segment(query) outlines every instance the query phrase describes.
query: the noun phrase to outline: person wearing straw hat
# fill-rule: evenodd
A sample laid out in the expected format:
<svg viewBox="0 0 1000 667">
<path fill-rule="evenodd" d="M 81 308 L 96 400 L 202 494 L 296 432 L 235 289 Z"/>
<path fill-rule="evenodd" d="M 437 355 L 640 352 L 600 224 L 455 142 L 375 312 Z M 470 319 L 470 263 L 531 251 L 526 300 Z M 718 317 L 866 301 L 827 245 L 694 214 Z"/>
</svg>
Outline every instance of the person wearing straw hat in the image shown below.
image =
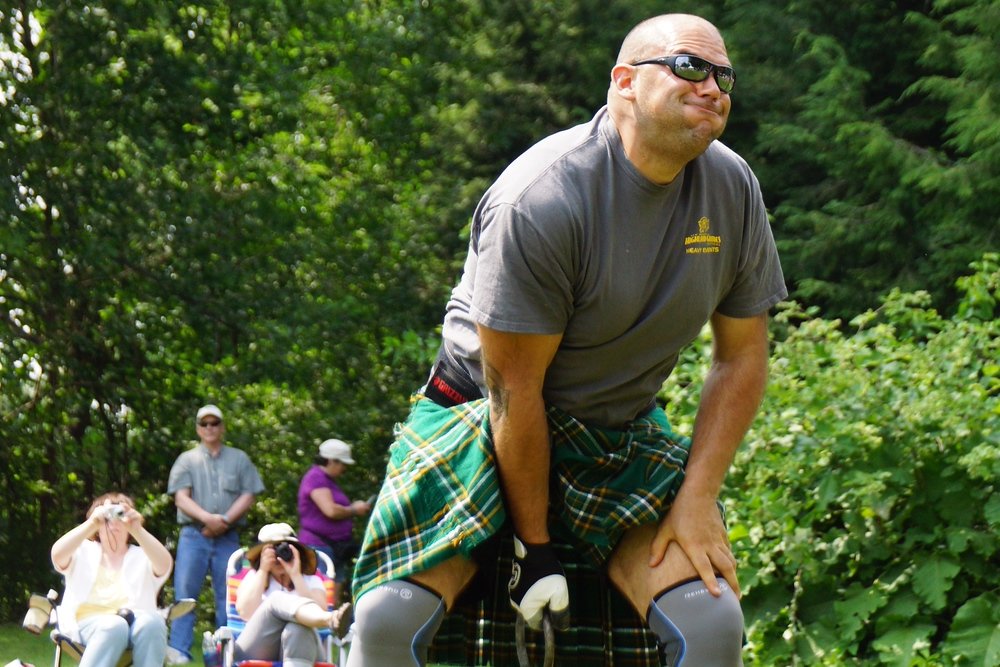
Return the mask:
<svg viewBox="0 0 1000 667">
<path fill-rule="evenodd" d="M 316 575 L 317 557 L 313 549 L 299 541 L 290 525 L 286 523 L 271 523 L 260 528 L 257 543 L 247 550 L 246 557 L 252 568 L 243 579 L 237 591 L 236 609 L 241 618 L 246 619 L 246 626 L 235 642 L 236 659 L 279 660 L 288 667 L 310 667 L 323 656 L 316 628 L 329 628 L 339 637 L 343 638 L 350 620 L 350 605 L 346 604 L 332 611 L 327 610 L 325 589 L 321 578 Z"/>
</svg>

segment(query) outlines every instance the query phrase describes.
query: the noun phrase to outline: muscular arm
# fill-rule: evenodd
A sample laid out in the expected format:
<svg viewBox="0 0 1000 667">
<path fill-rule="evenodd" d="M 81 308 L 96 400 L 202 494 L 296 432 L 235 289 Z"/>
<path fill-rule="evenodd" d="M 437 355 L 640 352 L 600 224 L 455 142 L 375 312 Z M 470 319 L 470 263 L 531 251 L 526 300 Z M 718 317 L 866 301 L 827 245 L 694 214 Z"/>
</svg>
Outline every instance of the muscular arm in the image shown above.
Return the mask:
<svg viewBox="0 0 1000 667">
<path fill-rule="evenodd" d="M 670 541 L 677 541 L 713 594 L 721 594 L 714 572 L 720 572 L 736 593 L 740 593 L 733 558 L 724 526 L 716 506 L 718 495 L 737 449 L 758 410 L 765 388 L 769 353 L 766 314 L 750 318 L 730 318 L 716 313 L 711 320 L 713 335 L 713 359 L 704 383 L 695 422 L 691 452 L 684 481 L 670 511 L 662 522 L 651 547 L 650 565 L 655 567 L 662 559 Z"/>
<path fill-rule="evenodd" d="M 536 544 L 549 541 L 547 518 L 550 461 L 549 438 L 542 391 L 546 371 L 553 358 L 561 340 L 561 335 L 535 335 L 506 333 L 478 326 L 490 405 L 490 418 L 501 485 L 515 533 L 523 542 Z"/>
</svg>

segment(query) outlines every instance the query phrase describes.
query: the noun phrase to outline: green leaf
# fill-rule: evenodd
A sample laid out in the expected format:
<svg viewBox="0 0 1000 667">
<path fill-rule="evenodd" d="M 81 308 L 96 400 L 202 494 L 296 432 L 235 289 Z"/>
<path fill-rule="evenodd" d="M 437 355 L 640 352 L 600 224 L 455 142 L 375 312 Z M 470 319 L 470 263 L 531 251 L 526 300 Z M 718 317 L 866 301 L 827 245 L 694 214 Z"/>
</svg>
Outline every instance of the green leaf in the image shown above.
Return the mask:
<svg viewBox="0 0 1000 667">
<path fill-rule="evenodd" d="M 956 664 L 971 665 L 978 667 L 994 667 L 1000 664 L 1000 596 L 991 592 L 982 595 L 967 602 L 958 610 L 942 648 L 943 654 L 951 658 Z"/>
<path fill-rule="evenodd" d="M 1000 526 L 1000 492 L 994 492 L 984 506 L 984 516 L 992 528 L 996 531 Z"/>
<path fill-rule="evenodd" d="M 935 626 L 928 624 L 921 624 L 908 627 L 896 628 L 885 633 L 874 641 L 873 645 L 878 652 L 883 664 L 901 667 L 909 667 L 912 659 L 916 652 L 930 645 L 929 638 L 935 630 Z"/>
<path fill-rule="evenodd" d="M 913 619 L 917 616 L 920 605 L 919 599 L 913 591 L 905 589 L 898 592 L 893 596 L 880 615 L 878 630 L 887 633 L 896 626 L 913 624 Z"/>
<path fill-rule="evenodd" d="M 913 585 L 918 595 L 936 611 L 945 607 L 947 593 L 951 588 L 951 582 L 962 568 L 950 558 L 944 557 L 932 557 L 929 561 L 919 566 L 914 574 Z"/>
<path fill-rule="evenodd" d="M 734 543 L 747 538 L 749 535 L 749 531 L 746 524 L 738 523 L 740 524 L 734 524 L 728 531 L 728 536 L 731 543 Z"/>
<path fill-rule="evenodd" d="M 852 636 L 856 635 L 867 623 L 870 616 L 887 602 L 886 596 L 874 588 L 863 587 L 859 584 L 854 584 L 845 593 L 843 599 L 835 602 L 834 606 L 838 619 L 839 626 Z"/>
</svg>

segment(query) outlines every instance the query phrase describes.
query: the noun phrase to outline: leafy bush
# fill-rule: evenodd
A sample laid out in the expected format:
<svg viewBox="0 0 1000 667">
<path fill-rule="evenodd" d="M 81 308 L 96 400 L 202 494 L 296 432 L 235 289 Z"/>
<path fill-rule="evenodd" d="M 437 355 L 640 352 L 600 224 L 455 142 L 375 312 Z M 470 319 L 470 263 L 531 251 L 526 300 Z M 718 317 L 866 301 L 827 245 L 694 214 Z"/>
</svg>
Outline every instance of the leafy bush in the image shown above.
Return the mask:
<svg viewBox="0 0 1000 667">
<path fill-rule="evenodd" d="M 737 458 L 726 492 L 732 540 L 740 562 L 749 640 L 749 665 L 842 664 L 847 661 L 900 666 L 949 664 L 1000 665 L 1000 487 L 1000 347 L 996 314 L 1000 291 L 1000 256 L 991 254 L 975 265 L 976 273 L 957 282 L 966 295 L 956 317 L 946 321 L 928 306 L 927 294 L 891 292 L 879 307 L 852 320 L 853 334 L 847 336 L 840 322 L 815 319 L 792 303 L 778 313 L 770 383 L 764 407 Z M 681 384 L 703 373 L 704 355 L 693 349 L 679 367 Z"/>
</svg>

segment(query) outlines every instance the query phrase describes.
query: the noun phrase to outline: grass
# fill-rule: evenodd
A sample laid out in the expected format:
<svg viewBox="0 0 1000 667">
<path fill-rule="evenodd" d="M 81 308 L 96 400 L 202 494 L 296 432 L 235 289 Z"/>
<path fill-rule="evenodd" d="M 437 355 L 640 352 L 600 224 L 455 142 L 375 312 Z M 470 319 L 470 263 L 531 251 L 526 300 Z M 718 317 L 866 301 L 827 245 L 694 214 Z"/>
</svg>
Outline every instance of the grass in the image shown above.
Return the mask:
<svg viewBox="0 0 1000 667">
<path fill-rule="evenodd" d="M 48 637 L 48 632 L 44 631 L 39 637 L 26 631 L 18 624 L 5 624 L 0 626 L 0 665 L 4 665 L 18 658 L 24 662 L 39 667 L 53 663 L 54 653 L 54 646 Z"/>
<path fill-rule="evenodd" d="M 0 624 L 0 665 L 5 665 L 17 658 L 25 663 L 39 667 L 54 664 L 54 645 L 49 638 L 50 628 L 46 628 L 41 635 L 33 635 L 22 628 L 20 624 Z M 195 642 L 196 646 L 192 647 L 196 666 L 201 664 L 201 654 L 199 642 Z M 65 667 L 77 664 L 68 658 L 64 663 Z"/>
<path fill-rule="evenodd" d="M 5 665 L 15 659 L 20 659 L 25 663 L 39 667 L 53 664 L 54 656 L 54 646 L 48 637 L 48 628 L 39 637 L 26 631 L 18 624 L 0 624 L 0 666 Z M 192 647 L 194 654 L 194 666 L 202 665 L 199 641 L 194 643 L 197 645 Z M 77 664 L 68 659 L 64 664 L 68 667 Z"/>
</svg>

